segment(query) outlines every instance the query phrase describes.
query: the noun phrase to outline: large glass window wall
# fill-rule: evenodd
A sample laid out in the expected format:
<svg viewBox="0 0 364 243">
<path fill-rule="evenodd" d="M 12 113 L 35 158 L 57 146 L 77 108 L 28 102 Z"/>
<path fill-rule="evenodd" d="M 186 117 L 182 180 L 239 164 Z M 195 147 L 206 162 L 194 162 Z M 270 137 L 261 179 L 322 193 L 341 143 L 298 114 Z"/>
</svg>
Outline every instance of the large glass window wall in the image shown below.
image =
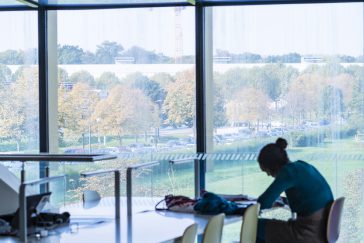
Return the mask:
<svg viewBox="0 0 364 243">
<path fill-rule="evenodd" d="M 212 24 L 206 29 L 207 43 L 211 47 L 211 53 L 206 76 L 212 78 L 206 80 L 207 132 L 206 186 L 208 190 L 224 193 L 260 195 L 273 180 L 261 172 L 256 162 L 259 149 L 267 143 L 272 143 L 279 137 L 285 137 L 289 144 L 288 151 L 291 161 L 304 160 L 316 166 L 328 181 L 336 197 L 345 196 L 346 200 L 342 233 L 339 239 L 343 242 L 358 242 L 362 239 L 363 226 L 362 221 L 364 189 L 363 178 L 364 174 L 363 125 L 364 120 L 363 13 L 363 3 L 343 3 L 337 4 L 250 6 L 228 7 L 211 7 L 206 10 Z"/>
<path fill-rule="evenodd" d="M 78 170 L 73 166 L 55 166 L 54 171 L 62 171 L 70 175 L 65 190 L 69 192 L 69 200 L 79 199 L 79 193 L 86 188 L 100 187 L 99 183 L 79 181 L 78 176 L 80 170 L 92 170 L 102 168 L 120 168 L 124 173 L 127 165 L 152 161 L 162 161 L 159 169 L 145 171 L 141 174 L 161 183 L 147 186 L 140 193 L 144 194 L 148 191 L 155 195 L 162 196 L 175 188 L 168 177 L 170 170 L 169 160 L 191 156 L 196 152 L 195 137 L 195 76 L 194 9 L 190 7 L 174 7 L 170 8 L 155 8 L 79 11 L 57 11 L 58 61 L 58 146 L 61 153 L 105 153 L 117 155 L 117 160 L 91 165 L 79 165 Z M 112 195 L 114 189 L 107 187 L 100 193 Z M 155 193 L 159 187 L 168 189 Z M 188 189 L 192 192 L 193 186 L 187 183 Z M 107 181 L 107 185 L 114 185 Z"/>
<path fill-rule="evenodd" d="M 332 3 L 325 4 L 204 7 L 204 65 L 204 106 L 206 131 L 199 131 L 196 126 L 195 99 L 199 100 L 201 93 L 196 92 L 195 67 L 195 53 L 201 54 L 200 50 L 195 50 L 195 7 L 136 8 L 105 10 L 52 10 L 56 46 L 57 72 L 57 85 L 50 85 L 49 96 L 50 104 L 57 104 L 51 114 L 56 114 L 57 135 L 56 150 L 62 153 L 108 153 L 117 155 L 117 160 L 90 164 L 74 163 L 51 163 L 51 174 L 68 174 L 65 184 L 53 185 L 52 190 L 58 192 L 57 200 L 72 202 L 79 200 L 83 189 L 94 189 L 107 196 L 113 193 L 113 178 L 95 178 L 84 180 L 79 178 L 79 172 L 107 168 L 120 168 L 123 172 L 128 165 L 153 161 L 161 163 L 134 172 L 134 196 L 159 197 L 169 193 L 193 196 L 193 163 L 172 164 L 169 160 L 191 158 L 196 151 L 196 134 L 205 135 L 206 189 L 218 193 L 240 193 L 258 196 L 273 180 L 260 171 L 256 161 L 259 149 L 268 142 L 274 142 L 277 137 L 285 137 L 289 143 L 288 152 L 292 161 L 300 159 L 315 165 L 329 182 L 336 197 L 345 196 L 346 200 L 340 242 L 359 242 L 363 239 L 364 181 L 363 151 L 364 131 L 364 78 L 363 3 Z M 39 152 L 37 11 L 4 12 L 0 13 L 2 31 L 10 38 L 3 38 L 0 47 L 0 116 L 0 152 Z M 234 226 L 228 229 L 223 241 L 229 242 L 238 238 L 240 226 Z M 20 164 L 2 162 L 18 176 Z M 27 169 L 29 178 L 38 178 L 38 166 Z M 65 5 L 80 4 L 75 1 L 61 1 Z M 287 217 L 279 213 L 273 217 Z M 50 5 L 57 2 L 45 1 Z M 116 3 L 110 0 L 106 5 Z"/>
</svg>

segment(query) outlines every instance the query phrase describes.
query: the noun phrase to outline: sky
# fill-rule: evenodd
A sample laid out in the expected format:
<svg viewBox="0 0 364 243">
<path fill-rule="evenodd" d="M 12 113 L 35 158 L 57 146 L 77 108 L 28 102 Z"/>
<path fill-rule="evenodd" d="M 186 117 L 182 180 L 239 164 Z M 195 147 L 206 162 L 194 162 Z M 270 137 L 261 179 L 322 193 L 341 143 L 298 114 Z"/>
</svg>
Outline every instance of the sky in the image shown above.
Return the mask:
<svg viewBox="0 0 364 243">
<path fill-rule="evenodd" d="M 214 53 L 218 49 L 226 50 L 233 53 L 251 52 L 263 55 L 279 55 L 294 52 L 304 55 L 312 54 L 317 55 L 349 55 L 356 56 L 363 55 L 364 49 L 363 39 L 364 33 L 363 3 L 341 3 L 339 4 L 328 4 L 280 5 L 225 7 L 209 8 L 212 12 L 212 31 Z M 194 11 L 192 7 L 186 7 L 176 12 L 174 8 L 123 9 L 105 10 L 71 11 L 58 11 L 58 44 L 76 45 L 86 50 L 95 51 L 98 45 L 106 40 L 119 42 L 126 50 L 132 46 L 139 46 L 145 49 L 170 56 L 181 55 L 194 55 L 195 49 Z M 0 51 L 8 49 L 24 49 L 36 47 L 37 43 L 37 21 L 36 12 L 0 12 L 0 26 L 1 30 Z"/>
</svg>

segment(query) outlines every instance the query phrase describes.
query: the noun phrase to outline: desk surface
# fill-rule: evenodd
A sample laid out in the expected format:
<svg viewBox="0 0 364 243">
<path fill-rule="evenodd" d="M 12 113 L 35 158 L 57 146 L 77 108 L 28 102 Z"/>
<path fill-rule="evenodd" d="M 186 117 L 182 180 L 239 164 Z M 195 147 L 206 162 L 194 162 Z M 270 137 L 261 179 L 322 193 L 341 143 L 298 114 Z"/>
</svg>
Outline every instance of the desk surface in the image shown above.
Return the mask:
<svg viewBox="0 0 364 243">
<path fill-rule="evenodd" d="M 92 162 L 104 160 L 108 160 L 117 158 L 118 157 L 114 155 L 102 154 L 56 154 L 42 153 L 38 153 L 36 154 L 0 154 L 0 161 L 23 161 L 21 162 L 30 161 L 64 161 L 87 162 Z"/>
<path fill-rule="evenodd" d="M 140 243 L 149 243 L 168 241 L 178 238 L 182 235 L 185 228 L 194 223 L 199 224 L 198 233 L 202 234 L 205 227 L 208 221 L 211 216 L 167 211 L 154 211 L 154 204 L 156 200 L 146 201 L 141 198 L 133 198 L 135 203 L 132 218 L 128 220 L 126 216 L 126 208 L 122 207 L 121 217 L 120 221 L 114 221 L 114 202 L 113 198 L 103 198 L 97 206 L 89 209 L 84 209 L 81 203 L 65 207 L 60 209 L 61 212 L 66 211 L 71 212 L 71 221 L 70 226 L 57 229 L 49 232 L 49 236 L 35 242 L 103 242 L 108 243 L 117 242 Z M 240 216 L 227 216 L 225 219 L 225 224 L 238 222 L 243 218 Z M 20 242 L 16 237 L 0 237 L 0 242 Z M 123 197 L 120 204 L 125 205 L 125 200 Z M 34 236 L 29 239 L 37 240 Z"/>
</svg>

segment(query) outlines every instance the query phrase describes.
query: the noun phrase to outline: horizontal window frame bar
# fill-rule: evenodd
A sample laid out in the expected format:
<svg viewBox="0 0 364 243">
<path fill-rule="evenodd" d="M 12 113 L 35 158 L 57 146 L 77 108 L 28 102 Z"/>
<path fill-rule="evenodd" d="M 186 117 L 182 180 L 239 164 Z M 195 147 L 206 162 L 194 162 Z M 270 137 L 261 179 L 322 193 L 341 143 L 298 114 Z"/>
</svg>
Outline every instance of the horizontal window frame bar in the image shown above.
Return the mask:
<svg viewBox="0 0 364 243">
<path fill-rule="evenodd" d="M 158 2 L 154 3 L 133 3 L 105 4 L 41 4 L 47 10 L 93 10 L 112 9 L 145 8 L 173 7 L 184 7 L 188 6 L 192 7 L 196 6 L 188 2 Z M 202 1 L 196 1 L 196 5 L 203 7 L 234 6 L 266 5 L 276 5 L 311 4 L 349 3 L 364 2 L 363 0 L 352 0 L 348 1 L 338 0 L 327 0 L 329 1 L 321 0 L 254 0 L 228 0 L 208 1 L 209 0 L 201 2 Z M 15 8 L 14 6 L 11 8 Z"/>
<path fill-rule="evenodd" d="M 28 6 L 18 5 L 14 5 L 10 6 L 0 6 L 0 12 L 9 11 L 35 11 L 39 10 L 37 8 L 33 8 Z"/>
<path fill-rule="evenodd" d="M 53 5 L 46 5 L 44 6 L 46 10 L 88 10 L 109 9 L 118 9 L 139 8 L 150 8 L 171 7 L 191 7 L 195 6 L 187 2 L 169 2 L 167 3 L 149 3 L 121 4 L 81 4 Z"/>
<path fill-rule="evenodd" d="M 208 7 L 229 6 L 240 6 L 261 5 L 286 5 L 307 4 L 323 4 L 344 3 L 353 3 L 360 2 L 364 3 L 364 1 L 362 0 L 352 0 L 348 1 L 336 0 L 331 0 L 327 1 L 323 0 L 255 0 L 257 1 L 249 0 L 240 0 L 236 1 L 232 0 L 223 0 L 219 1 L 209 1 L 199 2 L 198 4 L 204 7 Z"/>
</svg>

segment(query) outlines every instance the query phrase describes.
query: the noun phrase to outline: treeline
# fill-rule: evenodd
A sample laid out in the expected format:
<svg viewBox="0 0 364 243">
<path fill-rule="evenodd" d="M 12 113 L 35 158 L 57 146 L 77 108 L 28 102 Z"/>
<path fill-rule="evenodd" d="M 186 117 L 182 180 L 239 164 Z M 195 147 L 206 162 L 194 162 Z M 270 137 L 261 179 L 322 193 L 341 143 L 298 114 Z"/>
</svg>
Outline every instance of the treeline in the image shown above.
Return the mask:
<svg viewBox="0 0 364 243">
<path fill-rule="evenodd" d="M 320 122 L 327 124 L 347 124 L 353 131 L 364 126 L 364 78 L 363 67 L 359 65 L 343 66 L 336 62 L 320 65 L 311 65 L 301 72 L 295 68 L 282 64 L 269 64 L 248 68 L 234 68 L 222 73 L 214 73 L 211 89 L 207 91 L 211 96 L 211 100 L 205 104 L 211 107 L 215 128 L 244 123 L 248 123 L 250 128 L 257 132 L 263 126 L 267 126 L 272 121 L 279 121 L 295 129 L 309 121 Z M 96 78 L 84 69 L 69 75 L 64 69 L 59 69 L 58 78 L 58 117 L 60 137 L 61 141 L 76 141 L 91 130 L 99 135 L 117 137 L 121 146 L 126 136 L 147 134 L 157 128 L 165 126 L 182 127 L 195 127 L 195 74 L 193 70 L 188 70 L 172 75 L 161 72 L 149 77 L 136 73 L 120 78 L 108 71 Z M 38 87 L 38 75 L 36 67 L 22 67 L 13 74 L 6 65 L 0 65 L 0 119 L 0 139 L 20 142 L 35 136 L 38 129 L 37 93 Z"/>
<path fill-rule="evenodd" d="M 167 56 L 162 53 L 157 53 L 154 51 L 149 51 L 137 46 L 126 49 L 120 44 L 116 42 L 105 41 L 96 47 L 96 51 L 92 52 L 85 50 L 78 46 L 70 45 L 58 45 L 58 64 L 114 64 L 119 62 L 123 63 L 144 64 L 170 64 L 174 63 L 189 64 L 195 62 L 195 58 L 192 54 L 179 57 L 173 57 Z M 263 56 L 258 54 L 246 52 L 244 53 L 231 53 L 225 50 L 217 50 L 214 56 L 214 62 L 231 63 L 301 63 L 302 55 L 295 53 L 291 53 L 280 55 L 271 55 Z M 0 53 L 0 63 L 8 65 L 38 64 L 38 54 L 37 49 L 31 49 L 26 51 L 20 50 L 7 50 Z M 326 62 L 333 59 L 341 63 L 363 63 L 364 59 L 363 55 L 357 57 L 345 55 L 339 55 L 337 56 L 321 56 L 322 60 Z"/>
</svg>

